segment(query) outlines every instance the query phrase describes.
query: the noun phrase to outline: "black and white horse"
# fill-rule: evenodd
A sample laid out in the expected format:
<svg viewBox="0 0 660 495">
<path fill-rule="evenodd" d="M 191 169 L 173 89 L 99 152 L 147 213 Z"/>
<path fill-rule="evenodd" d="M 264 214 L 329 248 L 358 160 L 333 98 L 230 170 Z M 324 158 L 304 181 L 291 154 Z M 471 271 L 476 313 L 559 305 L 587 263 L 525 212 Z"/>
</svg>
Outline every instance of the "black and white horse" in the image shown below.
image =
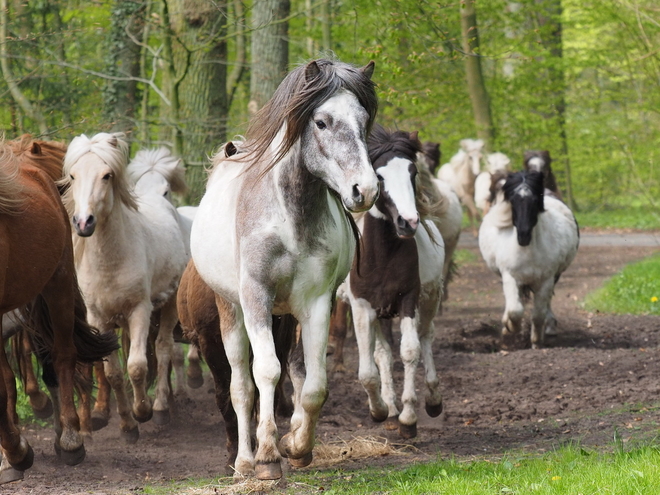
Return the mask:
<svg viewBox="0 0 660 495">
<path fill-rule="evenodd" d="M 557 184 L 551 165 L 552 160 L 549 151 L 545 150 L 530 150 L 525 152 L 523 165 L 525 171 L 536 171 L 543 174 L 543 182 L 545 190 L 545 195 L 553 195 L 558 199 L 562 200 L 562 196 Z"/>
<path fill-rule="evenodd" d="M 502 321 L 503 325 L 502 332 L 503 336 L 520 332 L 524 309 L 523 296 L 531 292 L 535 295 L 532 319 L 531 342 L 533 349 L 543 345 L 545 335 L 555 332 L 556 320 L 550 306 L 556 283 L 563 272 L 569 267 L 577 252 L 579 241 L 578 225 L 570 209 L 561 201 L 551 196 L 544 196 L 543 175 L 539 172 L 518 172 L 508 174 L 496 197 L 495 202 L 483 220 L 479 233 L 479 244 L 482 255 L 490 269 L 501 276 L 506 303 Z"/>
</svg>

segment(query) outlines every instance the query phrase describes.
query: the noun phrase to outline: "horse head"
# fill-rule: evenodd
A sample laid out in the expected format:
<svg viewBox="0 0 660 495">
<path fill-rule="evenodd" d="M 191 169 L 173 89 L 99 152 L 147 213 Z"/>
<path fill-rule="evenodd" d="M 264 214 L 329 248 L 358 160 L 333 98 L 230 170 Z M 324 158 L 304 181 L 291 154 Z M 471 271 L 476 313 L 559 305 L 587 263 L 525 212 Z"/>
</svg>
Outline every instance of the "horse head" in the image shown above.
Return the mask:
<svg viewBox="0 0 660 495">
<path fill-rule="evenodd" d="M 415 183 L 417 174 L 416 157 L 421 148 L 417 133 L 409 133 L 402 131 L 388 132 L 380 126 L 375 126 L 368 141 L 369 147 L 369 155 L 380 184 L 380 195 L 374 207 L 370 211 L 371 215 L 389 220 L 393 225 L 398 236 L 404 238 L 410 238 L 414 236 L 420 221 L 420 217 L 416 203 L 416 188 Z"/>
<path fill-rule="evenodd" d="M 509 157 L 504 154 L 500 152 L 496 152 L 487 155 L 486 159 L 488 166 L 488 171 L 493 174 L 499 171 L 508 172 L 510 169 L 510 165 L 511 161 Z"/>
<path fill-rule="evenodd" d="M 135 192 L 138 197 L 147 194 L 156 194 L 165 197 L 168 201 L 172 202 L 172 193 L 184 193 L 187 188 L 185 180 L 185 171 L 180 158 L 176 157 L 165 146 L 157 149 L 138 151 L 127 167 L 127 173 L 135 185 Z"/>
<path fill-rule="evenodd" d="M 502 188 L 505 200 L 511 204 L 512 218 L 513 225 L 516 227 L 518 243 L 521 246 L 528 246 L 531 242 L 532 236 L 532 232 L 538 221 L 538 215 L 544 211 L 544 196 L 543 175 L 539 172 L 517 172 L 509 174 Z"/>
<path fill-rule="evenodd" d="M 377 112 L 377 100 L 374 83 L 370 80 L 374 70 L 373 61 L 360 69 L 338 61 L 321 59 L 313 61 L 290 72 L 277 89 L 269 102 L 257 113 L 248 130 L 247 153 L 245 160 L 253 159 L 256 163 L 270 150 L 274 155 L 267 163 L 262 175 L 280 161 L 299 143 L 304 165 L 311 174 L 319 178 L 332 190 L 337 193 L 346 209 L 355 212 L 368 210 L 378 197 L 378 183 L 368 158 L 366 138 Z"/>
<path fill-rule="evenodd" d="M 467 154 L 467 158 L 471 172 L 475 176 L 479 174 L 481 170 L 481 161 L 483 157 L 483 149 L 485 144 L 483 140 L 479 139 L 464 139 L 460 141 L 460 148 Z"/>
<path fill-rule="evenodd" d="M 132 209 L 137 208 L 133 194 L 126 177 L 125 168 L 128 157 L 128 144 L 124 139 L 123 133 L 100 133 L 90 138 L 82 134 L 73 139 L 64 158 L 63 178 L 60 184 L 69 186 L 63 199 L 69 213 L 76 233 L 82 237 L 90 237 L 94 232 L 98 221 L 107 217 L 114 208 L 116 198 Z"/>
</svg>

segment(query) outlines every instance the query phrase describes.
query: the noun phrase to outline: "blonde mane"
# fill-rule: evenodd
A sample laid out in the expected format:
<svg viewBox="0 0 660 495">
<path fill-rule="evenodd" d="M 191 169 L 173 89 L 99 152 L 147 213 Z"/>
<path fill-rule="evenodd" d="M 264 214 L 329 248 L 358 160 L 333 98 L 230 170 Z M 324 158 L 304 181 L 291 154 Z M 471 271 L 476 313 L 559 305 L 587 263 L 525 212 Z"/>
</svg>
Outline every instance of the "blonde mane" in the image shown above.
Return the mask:
<svg viewBox="0 0 660 495">
<path fill-rule="evenodd" d="M 177 193 L 185 193 L 187 189 L 185 177 L 185 169 L 182 164 L 182 160 L 172 154 L 170 150 L 164 147 L 155 149 L 138 151 L 127 167 L 127 172 L 133 183 L 137 183 L 140 178 L 147 173 L 152 171 L 162 175 L 169 184 L 172 192 Z"/>
<path fill-rule="evenodd" d="M 23 188 L 19 180 L 20 173 L 19 162 L 16 156 L 6 142 L 0 143 L 0 213 L 5 214 L 15 215 L 20 213 L 24 205 L 25 199 L 22 193 Z"/>
</svg>

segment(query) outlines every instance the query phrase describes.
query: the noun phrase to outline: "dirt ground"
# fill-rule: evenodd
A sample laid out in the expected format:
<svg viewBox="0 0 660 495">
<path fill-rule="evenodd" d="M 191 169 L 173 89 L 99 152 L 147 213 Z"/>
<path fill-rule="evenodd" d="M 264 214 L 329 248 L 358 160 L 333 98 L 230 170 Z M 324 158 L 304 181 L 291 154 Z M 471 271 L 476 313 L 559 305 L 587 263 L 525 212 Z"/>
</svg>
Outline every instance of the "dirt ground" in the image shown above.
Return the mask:
<svg viewBox="0 0 660 495">
<path fill-rule="evenodd" d="M 330 395 L 318 423 L 316 459 L 306 471 L 329 468 L 348 470 L 368 465 L 406 466 L 410 463 L 454 456 L 459 458 L 494 457 L 506 451 L 544 452 L 568 441 L 580 442 L 583 446 L 612 449 L 616 434 L 628 445 L 656 438 L 660 421 L 660 318 L 590 314 L 581 308 L 583 298 L 626 264 L 654 253 L 657 247 L 581 247 L 575 261 L 559 282 L 552 305 L 559 322 L 558 336 L 548 339 L 546 348 L 532 351 L 523 339 L 504 351 L 498 337 L 503 300 L 499 279 L 486 268 L 476 247 L 468 247 L 472 259 L 462 264 L 458 277 L 453 281 L 443 315 L 437 318 L 434 352 L 444 395 L 444 413 L 438 418 L 428 418 L 420 396 L 418 436 L 410 441 L 402 441 L 396 433 L 370 420 L 364 391 L 357 380 L 357 355 L 354 338 L 348 338 L 345 352 L 348 372 L 331 374 L 329 384 Z M 208 376 L 204 386 L 177 399 L 173 422 L 164 428 L 151 423 L 140 425 L 140 441 L 131 447 L 120 442 L 116 413 L 109 427 L 96 433 L 83 463 L 73 468 L 62 464 L 54 454 L 51 429 L 28 424 L 23 428 L 36 453 L 34 467 L 25 473 L 25 480 L 0 487 L 0 493 L 31 494 L 120 494 L 141 492 L 142 486 L 190 477 L 215 478 L 223 476 L 226 460 L 224 428 L 210 389 L 211 380 Z M 370 441 L 386 450 L 364 458 L 359 447 Z M 400 377 L 403 367 L 397 363 L 395 370 Z"/>
</svg>

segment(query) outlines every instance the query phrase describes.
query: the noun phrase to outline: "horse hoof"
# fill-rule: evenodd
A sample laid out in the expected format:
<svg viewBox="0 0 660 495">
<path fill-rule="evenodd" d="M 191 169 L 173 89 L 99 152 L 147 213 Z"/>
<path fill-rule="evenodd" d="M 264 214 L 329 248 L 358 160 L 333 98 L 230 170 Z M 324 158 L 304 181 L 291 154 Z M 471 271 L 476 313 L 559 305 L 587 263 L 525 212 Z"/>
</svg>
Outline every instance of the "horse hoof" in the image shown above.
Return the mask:
<svg viewBox="0 0 660 495">
<path fill-rule="evenodd" d="M 377 415 L 372 411 L 370 411 L 370 415 L 372 420 L 377 423 L 381 423 L 387 420 L 388 416 L 386 411 L 384 415 L 380 416 L 381 415 Z"/>
<path fill-rule="evenodd" d="M 85 459 L 86 453 L 84 445 L 81 445 L 80 447 L 72 451 L 68 451 L 61 449 L 61 458 L 64 463 L 70 466 L 73 466 L 79 464 Z"/>
<path fill-rule="evenodd" d="M 34 452 L 31 446 L 28 443 L 26 453 L 21 461 L 15 463 L 9 462 L 10 466 L 14 469 L 20 471 L 24 471 L 32 467 L 34 459 Z"/>
<path fill-rule="evenodd" d="M 165 410 L 161 411 L 157 410 L 153 410 L 153 420 L 155 424 L 160 425 L 165 425 L 170 423 L 170 414 L 169 410 Z"/>
<path fill-rule="evenodd" d="M 399 434 L 401 438 L 406 439 L 411 439 L 417 436 L 417 424 L 415 423 L 411 425 L 399 424 Z"/>
<path fill-rule="evenodd" d="M 257 479 L 264 480 L 276 480 L 282 478 L 282 471 L 280 462 L 273 462 L 269 463 L 258 463 L 255 467 L 255 474 Z"/>
<path fill-rule="evenodd" d="M 438 405 L 425 404 L 425 409 L 428 416 L 433 418 L 437 417 L 442 413 L 443 409 L 443 404 L 441 401 Z"/>
<path fill-rule="evenodd" d="M 386 421 L 384 422 L 384 426 L 385 430 L 389 431 L 393 431 L 399 429 L 399 425 L 398 418 L 393 416 L 392 417 L 388 417 Z"/>
<path fill-rule="evenodd" d="M 196 389 L 201 388 L 204 382 L 203 376 L 201 375 L 197 375 L 199 376 L 187 376 L 187 386 L 192 389 Z"/>
<path fill-rule="evenodd" d="M 306 467 L 310 465 L 313 459 L 313 453 L 309 452 L 302 457 L 294 459 L 295 458 L 289 458 L 289 462 L 292 467 L 297 468 L 302 468 Z"/>
<path fill-rule="evenodd" d="M 109 419 L 107 414 L 101 412 L 93 411 L 91 416 L 92 420 L 92 431 L 97 431 L 102 429 L 106 427 L 109 423 Z"/>
<path fill-rule="evenodd" d="M 46 395 L 46 401 L 43 407 L 39 408 L 32 407 L 33 413 L 36 418 L 41 419 L 46 419 L 52 416 L 53 412 L 53 405 L 51 399 Z"/>
<path fill-rule="evenodd" d="M 8 466 L 0 471 L 0 485 L 13 482 L 15 481 L 19 481 L 24 479 L 24 472 L 16 469 L 10 466 Z"/>
<path fill-rule="evenodd" d="M 141 423 L 145 423 L 151 420 L 153 416 L 153 409 L 150 409 L 147 413 L 147 414 L 141 416 L 136 414 L 133 410 L 132 415 L 135 420 Z"/>
<path fill-rule="evenodd" d="M 132 445 L 138 442 L 139 436 L 139 429 L 137 425 L 135 427 L 129 430 L 121 430 L 120 435 L 122 439 L 127 445 Z"/>
</svg>

